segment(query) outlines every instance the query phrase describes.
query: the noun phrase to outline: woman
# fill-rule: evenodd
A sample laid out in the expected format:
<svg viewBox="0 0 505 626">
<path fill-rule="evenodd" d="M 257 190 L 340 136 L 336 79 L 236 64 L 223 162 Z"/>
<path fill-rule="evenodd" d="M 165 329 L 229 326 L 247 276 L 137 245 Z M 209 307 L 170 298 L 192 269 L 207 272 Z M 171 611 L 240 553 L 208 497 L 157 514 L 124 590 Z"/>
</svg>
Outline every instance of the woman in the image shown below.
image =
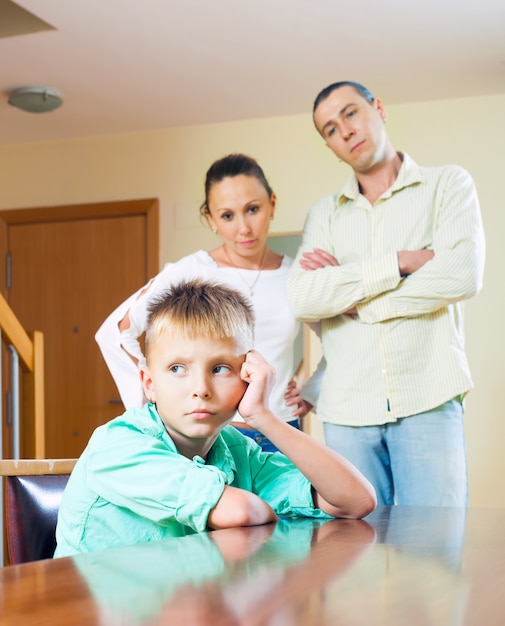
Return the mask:
<svg viewBox="0 0 505 626">
<path fill-rule="evenodd" d="M 297 426 L 299 417 L 303 417 L 311 406 L 302 400 L 299 389 L 292 379 L 294 372 L 293 344 L 300 327 L 288 304 L 285 285 L 292 258 L 278 254 L 266 246 L 270 222 L 275 217 L 276 197 L 261 168 L 255 160 L 242 154 L 231 154 L 213 163 L 207 173 L 205 183 L 205 200 L 200 209 L 214 233 L 221 237 L 223 243 L 208 252 L 200 250 L 174 263 L 166 264 L 161 272 L 144 287 L 118 307 L 105 321 L 96 334 L 96 340 L 118 388 L 125 408 L 144 405 L 144 399 L 137 366 L 144 359 L 139 340 L 146 327 L 147 305 L 151 298 L 180 280 L 199 277 L 219 281 L 240 291 L 250 298 L 255 312 L 255 347 L 276 370 L 277 378 L 271 394 L 270 407 L 283 420 Z M 238 413 L 232 423 L 246 435 L 253 438 L 267 451 L 277 450 L 261 433 L 248 429 Z"/>
</svg>

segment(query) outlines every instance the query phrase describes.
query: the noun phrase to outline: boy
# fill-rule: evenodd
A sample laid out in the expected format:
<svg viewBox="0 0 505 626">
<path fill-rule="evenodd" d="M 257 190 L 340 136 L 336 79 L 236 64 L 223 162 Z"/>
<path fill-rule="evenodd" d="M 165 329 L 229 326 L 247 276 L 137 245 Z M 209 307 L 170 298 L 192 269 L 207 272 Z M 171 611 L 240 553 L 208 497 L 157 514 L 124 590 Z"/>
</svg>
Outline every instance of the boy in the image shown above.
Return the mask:
<svg viewBox="0 0 505 626">
<path fill-rule="evenodd" d="M 239 293 L 227 287 L 196 280 L 174 287 L 150 307 L 146 339 L 146 364 L 141 370 L 141 378 L 148 403 L 141 409 L 132 409 L 96 430 L 73 471 L 64 494 L 58 518 L 55 557 L 189 534 L 210 529 L 263 524 L 277 520 L 277 515 L 360 518 L 375 508 L 375 493 L 367 480 L 346 460 L 305 434 L 280 421 L 268 409 L 268 395 L 275 373 L 257 352 L 252 350 L 254 321 L 251 308 Z M 247 423 L 261 431 L 285 453 L 267 453 L 228 424 L 237 408 Z"/>
</svg>

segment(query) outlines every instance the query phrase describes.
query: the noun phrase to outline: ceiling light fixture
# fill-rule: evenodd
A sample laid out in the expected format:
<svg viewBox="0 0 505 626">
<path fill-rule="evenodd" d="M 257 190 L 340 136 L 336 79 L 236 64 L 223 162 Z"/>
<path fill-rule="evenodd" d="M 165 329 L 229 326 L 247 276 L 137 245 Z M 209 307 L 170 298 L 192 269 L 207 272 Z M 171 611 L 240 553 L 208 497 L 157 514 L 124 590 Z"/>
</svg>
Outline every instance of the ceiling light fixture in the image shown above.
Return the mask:
<svg viewBox="0 0 505 626">
<path fill-rule="evenodd" d="M 25 111 L 37 113 L 49 112 L 61 106 L 63 102 L 61 94 L 57 90 L 44 87 L 24 87 L 13 90 L 8 99 L 8 103 L 13 106 Z"/>
</svg>

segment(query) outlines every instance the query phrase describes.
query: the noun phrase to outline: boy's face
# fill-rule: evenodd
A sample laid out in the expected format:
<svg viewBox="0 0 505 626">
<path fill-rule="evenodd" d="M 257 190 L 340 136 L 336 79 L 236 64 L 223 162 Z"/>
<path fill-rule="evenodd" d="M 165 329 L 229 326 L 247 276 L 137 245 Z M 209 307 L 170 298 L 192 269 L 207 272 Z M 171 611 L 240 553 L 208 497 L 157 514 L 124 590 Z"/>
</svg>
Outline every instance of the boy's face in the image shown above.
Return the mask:
<svg viewBox="0 0 505 626">
<path fill-rule="evenodd" d="M 146 397 L 157 404 L 158 412 L 175 444 L 181 453 L 191 457 L 197 454 L 205 456 L 221 430 L 232 418 L 247 386 L 241 378 L 241 368 L 245 357 L 234 339 L 213 339 L 202 337 L 192 338 L 168 330 L 159 336 L 149 350 L 148 365 L 140 370 Z"/>
</svg>

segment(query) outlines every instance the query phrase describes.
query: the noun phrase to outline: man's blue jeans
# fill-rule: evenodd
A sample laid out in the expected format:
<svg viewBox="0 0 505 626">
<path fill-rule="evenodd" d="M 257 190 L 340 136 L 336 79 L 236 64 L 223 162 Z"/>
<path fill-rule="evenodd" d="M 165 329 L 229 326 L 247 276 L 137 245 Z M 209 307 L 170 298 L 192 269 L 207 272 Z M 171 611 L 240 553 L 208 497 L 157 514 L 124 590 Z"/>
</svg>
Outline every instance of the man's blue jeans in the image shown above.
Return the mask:
<svg viewBox="0 0 505 626">
<path fill-rule="evenodd" d="M 324 432 L 327 445 L 341 454 L 354 464 L 375 487 L 378 504 L 390 504 L 421 506 L 466 506 L 468 497 L 467 473 L 462 404 L 459 399 L 453 399 L 432 410 L 400 419 L 396 422 L 378 426 L 353 427 L 324 423 Z"/>
</svg>

